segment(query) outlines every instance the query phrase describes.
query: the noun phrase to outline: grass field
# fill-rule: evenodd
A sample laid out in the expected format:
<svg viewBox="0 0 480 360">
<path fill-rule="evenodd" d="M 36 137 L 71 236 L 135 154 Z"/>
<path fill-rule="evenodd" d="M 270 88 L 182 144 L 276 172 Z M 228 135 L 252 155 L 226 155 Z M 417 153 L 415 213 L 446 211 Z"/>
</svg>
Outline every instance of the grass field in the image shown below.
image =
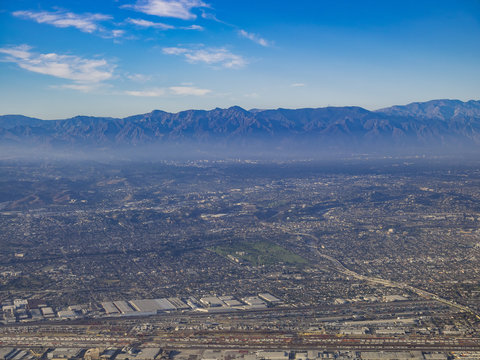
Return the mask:
<svg viewBox="0 0 480 360">
<path fill-rule="evenodd" d="M 254 266 L 282 264 L 291 265 L 305 265 L 308 263 L 305 259 L 278 245 L 267 241 L 260 241 L 256 242 L 244 242 L 232 243 L 215 247 L 213 250 L 218 254 L 225 257 L 233 257 Z"/>
</svg>

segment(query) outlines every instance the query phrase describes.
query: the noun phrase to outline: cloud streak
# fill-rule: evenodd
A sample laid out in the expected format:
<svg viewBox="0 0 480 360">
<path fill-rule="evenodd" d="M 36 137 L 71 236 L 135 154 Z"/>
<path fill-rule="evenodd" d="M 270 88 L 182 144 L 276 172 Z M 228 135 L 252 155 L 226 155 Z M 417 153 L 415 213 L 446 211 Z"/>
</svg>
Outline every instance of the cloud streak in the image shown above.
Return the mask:
<svg viewBox="0 0 480 360">
<path fill-rule="evenodd" d="M 139 0 L 133 5 L 126 6 L 134 9 L 134 10 L 155 16 L 176 18 L 184 20 L 191 20 L 198 17 L 191 11 L 196 8 L 208 7 L 208 5 L 201 0 Z"/>
<path fill-rule="evenodd" d="M 183 95 L 202 96 L 206 95 L 212 91 L 208 89 L 203 89 L 191 86 L 176 86 L 174 87 L 170 87 L 169 89 L 176 95 Z"/>
<path fill-rule="evenodd" d="M 128 95 L 138 97 L 159 97 L 165 95 L 165 89 L 161 89 L 156 88 L 158 89 L 143 90 L 137 91 L 125 91 L 125 94 Z"/>
<path fill-rule="evenodd" d="M 91 92 L 99 88 L 105 84 L 77 84 L 73 83 L 75 84 L 67 84 L 60 86 L 53 86 L 51 87 L 57 88 L 68 89 L 82 92 L 86 93 Z"/>
<path fill-rule="evenodd" d="M 129 18 L 125 21 L 136 26 L 143 28 L 153 28 L 163 30 L 171 30 L 175 29 L 188 30 L 192 30 L 203 31 L 204 29 L 202 26 L 198 25 L 193 25 L 177 27 L 172 25 L 158 22 L 153 22 L 148 20 L 142 19 L 137 19 Z"/>
<path fill-rule="evenodd" d="M 64 55 L 53 53 L 43 54 L 32 52 L 30 46 L 24 45 L 7 48 L 0 48 L 0 54 L 3 54 L 1 61 L 15 63 L 21 68 L 29 71 L 54 77 L 73 81 L 74 83 L 69 85 L 65 85 L 67 88 L 84 91 L 92 88 L 113 77 L 114 66 L 109 64 L 105 59 L 88 59 L 70 55 Z"/>
<path fill-rule="evenodd" d="M 157 88 L 144 90 L 126 91 L 125 92 L 126 95 L 138 97 L 161 97 L 167 95 L 192 96 L 203 96 L 208 94 L 212 92 L 211 90 L 207 89 L 198 88 L 194 86 L 172 86 L 167 89 L 163 88 Z"/>
<path fill-rule="evenodd" d="M 181 29 L 186 30 L 191 30 L 202 31 L 206 29 L 202 26 L 193 24 L 193 25 L 182 27 L 181 28 Z"/>
<path fill-rule="evenodd" d="M 32 20 L 42 24 L 49 24 L 61 28 L 73 27 L 83 32 L 92 33 L 101 29 L 100 22 L 113 19 L 111 16 L 100 14 L 77 14 L 70 12 L 58 11 L 54 12 L 42 11 L 38 12 L 30 11 L 17 11 L 12 13 L 16 17 Z"/>
<path fill-rule="evenodd" d="M 164 23 L 154 22 L 142 19 L 135 19 L 129 18 L 125 21 L 134 25 L 144 28 L 155 28 L 159 29 L 164 30 L 174 29 L 175 27 L 172 25 L 166 24 Z"/>
<path fill-rule="evenodd" d="M 238 31 L 238 34 L 242 37 L 250 40 L 264 47 L 267 47 L 271 45 L 271 43 L 258 35 L 253 33 L 250 33 L 242 29 Z"/>
<path fill-rule="evenodd" d="M 183 56 L 189 63 L 205 63 L 211 65 L 218 65 L 227 68 L 242 68 L 248 63 L 242 56 L 234 54 L 224 48 L 193 49 L 178 47 L 167 47 L 163 49 L 163 53 L 169 55 Z"/>
</svg>

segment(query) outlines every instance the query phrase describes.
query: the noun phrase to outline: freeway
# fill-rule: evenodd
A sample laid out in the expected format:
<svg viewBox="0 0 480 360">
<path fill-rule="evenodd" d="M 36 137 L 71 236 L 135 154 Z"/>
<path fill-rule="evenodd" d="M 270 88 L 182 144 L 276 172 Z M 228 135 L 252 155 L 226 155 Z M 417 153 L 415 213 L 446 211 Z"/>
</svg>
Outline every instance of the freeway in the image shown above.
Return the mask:
<svg viewBox="0 0 480 360">
<path fill-rule="evenodd" d="M 433 293 L 420 289 L 408 284 L 397 282 L 375 277 L 366 276 L 355 272 L 347 268 L 338 260 L 328 255 L 322 253 L 318 248 L 320 241 L 317 237 L 311 234 L 297 232 L 293 233 L 287 231 L 287 234 L 299 236 L 309 237 L 315 240 L 315 244 L 311 243 L 307 246 L 313 249 L 318 256 L 328 260 L 333 264 L 335 270 L 338 272 L 356 279 L 386 286 L 398 288 L 404 290 L 408 290 L 415 293 L 420 296 L 427 299 L 432 299 L 456 309 L 469 313 L 477 318 L 477 320 L 480 320 L 480 315 L 472 309 L 466 306 L 457 303 L 457 302 L 443 298 Z"/>
<path fill-rule="evenodd" d="M 118 346 L 123 346 L 141 341 L 145 347 L 152 346 L 160 346 L 167 349 L 192 348 L 253 349 L 303 349 L 346 350 L 371 351 L 394 350 L 443 351 L 480 351 L 480 338 L 417 337 L 340 336 L 289 332 L 245 332 L 211 331 L 189 331 L 158 332 L 155 336 L 140 337 L 128 336 L 78 336 L 55 335 L 43 336 L 33 334 L 29 335 L 21 334 L 16 335 L 0 336 L 0 346 L 10 346 L 21 348 L 36 346 L 42 347 L 69 346 L 75 347 Z"/>
<path fill-rule="evenodd" d="M 248 333 L 204 331 L 206 332 L 180 333 L 174 338 L 171 333 L 159 334 L 149 341 L 153 344 L 159 344 L 165 347 L 186 348 L 238 348 L 263 349 L 287 349 L 291 348 L 302 349 L 349 350 L 367 350 L 371 351 L 390 350 L 450 351 L 480 351 L 480 339 L 474 338 L 457 338 L 453 339 L 442 337 L 435 338 L 429 337 L 384 337 L 364 336 L 358 337 L 350 336 L 314 335 L 302 333 L 270 332 L 266 333 L 252 332 Z"/>
<path fill-rule="evenodd" d="M 70 346 L 75 347 L 118 346 L 126 346 L 139 340 L 133 337 L 101 336 L 73 336 L 57 335 L 53 334 L 49 335 L 19 334 L 17 335 L 8 335 L 0 336 L 0 348 L 3 347 L 12 346 L 17 348 L 38 346 L 41 347 L 55 347 L 59 346 L 66 347 Z"/>
</svg>

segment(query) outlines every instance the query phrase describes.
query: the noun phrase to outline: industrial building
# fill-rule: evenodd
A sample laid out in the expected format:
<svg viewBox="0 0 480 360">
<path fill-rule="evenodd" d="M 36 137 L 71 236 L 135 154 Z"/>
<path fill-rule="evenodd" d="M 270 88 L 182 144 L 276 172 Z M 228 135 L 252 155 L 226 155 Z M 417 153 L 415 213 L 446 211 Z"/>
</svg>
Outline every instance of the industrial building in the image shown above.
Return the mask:
<svg viewBox="0 0 480 360">
<path fill-rule="evenodd" d="M 259 298 L 260 298 L 270 303 L 275 304 L 281 303 L 281 300 L 274 296 L 268 293 L 260 293 L 262 294 L 258 294 Z"/>
</svg>

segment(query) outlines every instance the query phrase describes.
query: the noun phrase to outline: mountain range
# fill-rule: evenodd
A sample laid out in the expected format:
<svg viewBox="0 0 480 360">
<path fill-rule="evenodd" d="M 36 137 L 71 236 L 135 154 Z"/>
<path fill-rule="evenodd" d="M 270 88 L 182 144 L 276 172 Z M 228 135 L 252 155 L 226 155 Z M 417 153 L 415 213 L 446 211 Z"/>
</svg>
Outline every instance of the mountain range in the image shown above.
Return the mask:
<svg viewBox="0 0 480 360">
<path fill-rule="evenodd" d="M 255 109 L 249 111 L 237 106 L 225 109 L 201 110 L 190 110 L 174 113 L 156 110 L 149 113 L 120 118 L 80 116 L 59 120 L 44 120 L 18 115 L 0 115 L 0 145 L 82 146 L 107 147 L 136 147 L 155 144 L 213 144 L 217 146 L 245 146 L 250 144 L 292 148 L 313 147 L 326 149 L 347 147 L 370 148 L 389 146 L 422 148 L 431 146 L 446 147 L 480 148 L 480 101 L 432 100 L 370 111 L 360 107 L 337 107 L 263 110 Z"/>
</svg>

